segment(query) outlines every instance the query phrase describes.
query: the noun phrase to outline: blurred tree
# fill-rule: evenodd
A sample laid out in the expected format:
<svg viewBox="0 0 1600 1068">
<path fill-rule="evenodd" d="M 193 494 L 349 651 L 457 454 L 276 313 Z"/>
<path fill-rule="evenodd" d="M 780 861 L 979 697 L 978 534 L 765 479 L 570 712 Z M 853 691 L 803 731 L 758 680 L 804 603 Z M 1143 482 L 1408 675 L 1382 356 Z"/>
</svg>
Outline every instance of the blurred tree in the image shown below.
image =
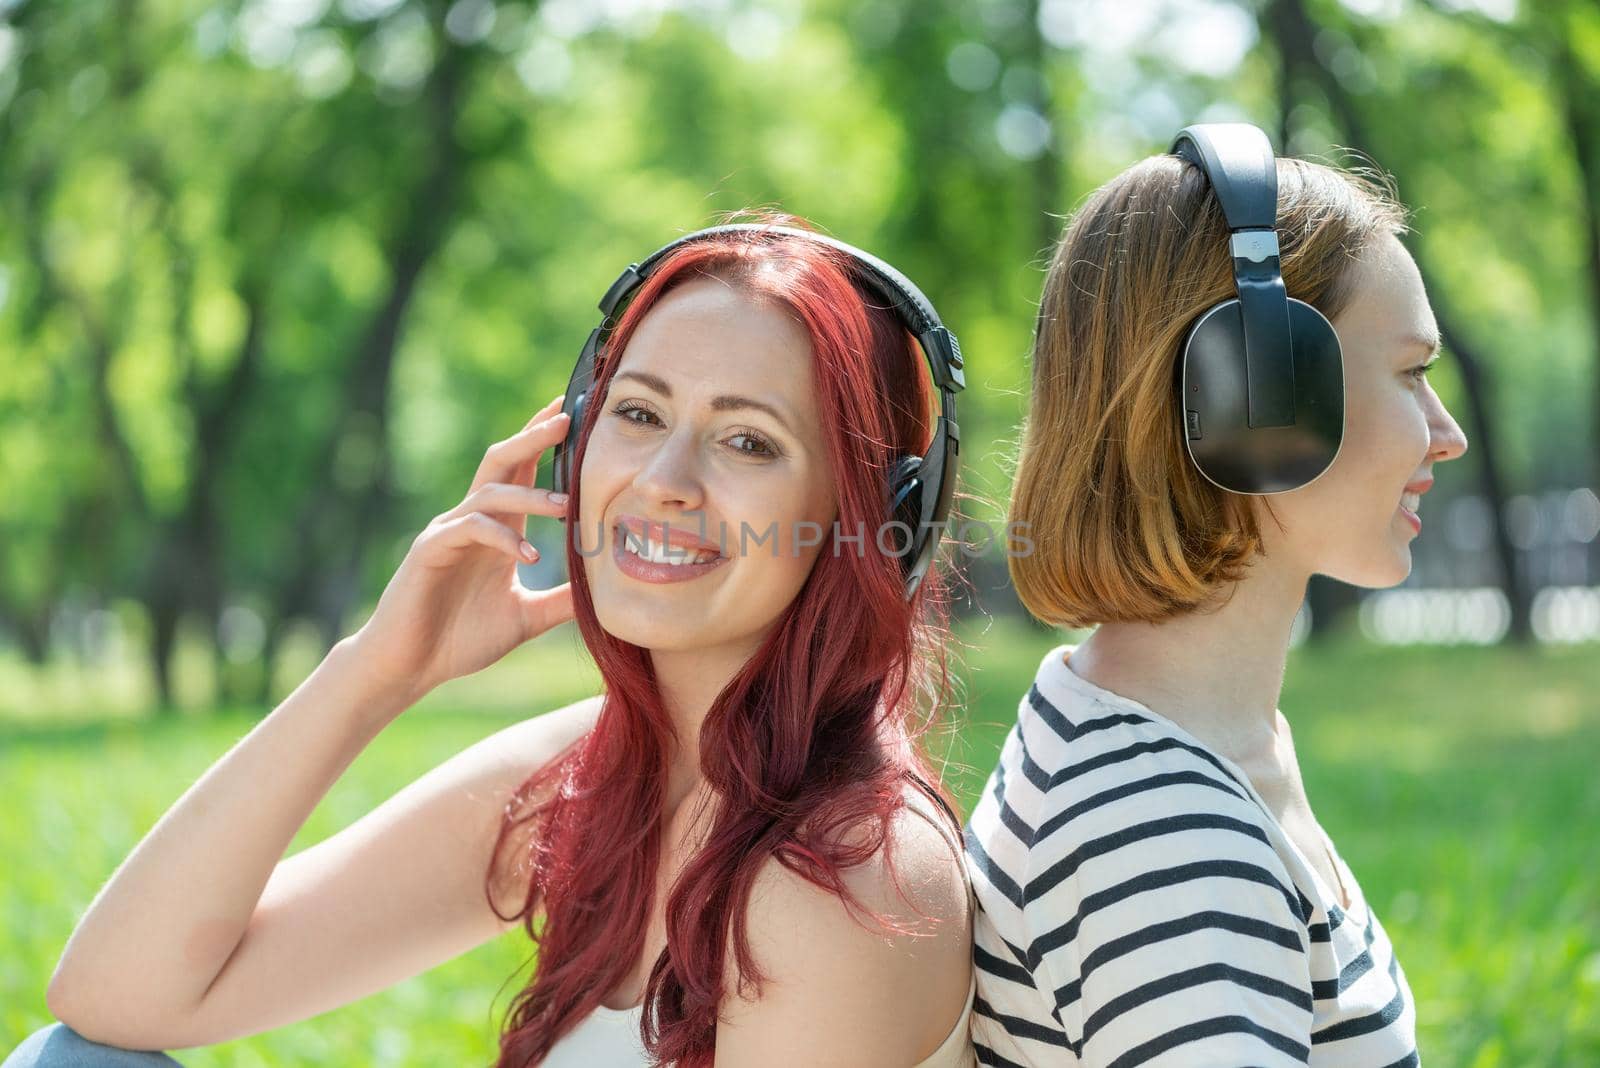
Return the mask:
<svg viewBox="0 0 1600 1068">
<path fill-rule="evenodd" d="M 1600 5 L 1584 2 L 1532 5 L 1528 15 L 1533 43 L 1549 58 L 1551 67 L 1550 90 L 1559 110 L 1580 180 L 1574 215 L 1575 228 L 1583 235 L 1591 357 L 1591 440 L 1595 447 L 1588 450 L 1590 485 L 1600 486 Z M 1509 46 L 1511 34 L 1501 31 L 1501 37 Z"/>
<path fill-rule="evenodd" d="M 1505 479 L 1502 472 L 1496 414 L 1488 401 L 1493 394 L 1489 364 L 1457 319 L 1449 289 L 1432 269 L 1427 244 L 1408 234 L 1408 242 L 1422 272 L 1445 344 L 1460 368 L 1471 415 L 1469 435 L 1478 464 L 1481 491 L 1494 517 L 1494 543 L 1511 612 L 1509 635 L 1518 642 L 1531 641 L 1531 591 L 1516 558 L 1507 517 Z M 1405 198 L 1419 200 L 1424 196 L 1409 180 L 1410 172 L 1396 146 L 1374 132 L 1383 122 L 1371 123 L 1363 103 L 1338 75 L 1328 57 L 1337 46 L 1328 43 L 1304 0 L 1271 0 L 1263 14 L 1283 58 L 1282 113 L 1293 116 L 1301 93 L 1309 87 L 1319 91 L 1334 123 L 1351 145 L 1394 174 Z M 1355 604 L 1350 592 L 1322 582 L 1313 615 L 1326 623 Z M 1416 136 L 1409 116 L 1398 136 Z M 1371 109 L 1376 116 L 1396 114 L 1380 105 Z M 1285 130 L 1286 139 L 1294 137 L 1294 130 Z"/>
<path fill-rule="evenodd" d="M 313 616 L 331 633 L 358 594 L 351 563 L 381 528 L 390 498 L 386 418 L 395 352 L 418 279 L 437 250 L 456 208 L 464 153 L 455 129 L 472 50 L 443 33 L 444 4 L 378 24 L 342 24 L 300 44 L 341 59 L 371 48 L 376 75 L 366 84 L 351 80 L 322 99 L 286 77 L 262 79 L 237 55 L 211 59 L 187 48 L 188 20 L 151 18 L 127 1 L 119 7 L 51 19 L 35 4 L 12 16 L 22 51 L 21 94 L 5 115 L 9 162 L 27 179 L 11 185 L 33 286 L 20 333 L 69 341 L 73 364 L 47 345 L 40 354 L 59 368 L 40 401 L 71 422 L 82 420 L 99 447 L 81 481 L 67 484 L 62 518 L 33 527 L 32 554 L 51 582 L 36 584 L 21 613 L 58 599 L 81 554 L 98 561 L 89 588 L 136 598 L 149 618 L 148 654 L 161 708 L 172 705 L 171 658 L 180 620 L 191 612 L 218 628 L 228 602 L 252 591 L 260 636 L 242 659 L 258 668 L 251 679 L 227 669 L 227 632 L 214 645 L 222 697 L 264 699 L 280 625 L 293 616 Z M 272 550 L 241 531 L 272 514 Z M 46 456 L 34 473 L 41 484 L 62 474 L 60 456 Z M 99 40 L 106 67 L 80 65 L 85 40 Z M 406 48 L 429 53 L 439 51 L 398 70 Z M 72 139 L 49 136 L 71 124 Z M 105 519 L 123 536 L 113 543 Z"/>
<path fill-rule="evenodd" d="M 1419 0 L 1345 7 L 1328 0 L 1155 0 L 840 0 L 801 8 L 773 1 L 596 5 L 574 0 L 186 0 L 62 6 L 0 3 L 0 196 L 12 225 L 0 232 L 0 624 L 32 660 L 92 643 L 84 612 L 107 606 L 132 623 L 163 707 L 178 699 L 172 666 L 180 634 L 206 633 L 216 699 L 270 704 L 275 662 L 290 627 L 309 622 L 325 644 L 379 591 L 417 528 L 456 502 L 482 453 L 564 385 L 601 293 L 620 268 L 671 237 L 751 204 L 788 208 L 904 267 L 961 335 L 969 372 L 961 425 L 967 513 L 992 522 L 1002 515 L 1027 379 L 1026 355 L 1046 256 L 1075 200 L 1189 122 L 1269 114 L 1290 151 L 1316 151 L 1343 138 L 1370 150 L 1427 212 L 1416 246 L 1466 377 L 1493 351 L 1496 391 L 1472 379 L 1474 450 L 1504 494 L 1591 477 L 1594 449 L 1572 448 L 1600 412 L 1569 385 L 1595 339 L 1595 14 L 1579 0 L 1529 10 L 1511 21 L 1434 12 Z M 1015 611 L 998 557 L 971 564 L 985 608 Z M 1304 23 L 1291 49 L 1283 19 L 1298 10 Z M 528 533 L 548 550 L 558 537 L 535 522 Z"/>
</svg>

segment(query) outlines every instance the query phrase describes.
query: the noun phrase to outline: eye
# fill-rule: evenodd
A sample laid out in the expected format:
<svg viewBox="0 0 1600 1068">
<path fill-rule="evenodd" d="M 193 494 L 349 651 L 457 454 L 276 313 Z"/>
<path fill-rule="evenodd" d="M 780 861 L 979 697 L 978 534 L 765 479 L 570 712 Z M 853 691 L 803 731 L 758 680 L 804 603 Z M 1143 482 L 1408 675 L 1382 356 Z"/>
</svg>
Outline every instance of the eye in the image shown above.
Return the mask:
<svg viewBox="0 0 1600 1068">
<path fill-rule="evenodd" d="M 611 412 L 627 422 L 639 425 L 659 425 L 659 416 L 649 407 L 641 402 L 633 401 L 622 401 Z M 644 413 L 649 419 L 636 419 L 631 417 L 634 412 Z"/>
<path fill-rule="evenodd" d="M 750 429 L 742 429 L 728 441 L 737 441 L 741 439 L 753 443 L 754 447 L 733 446 L 734 451 L 758 458 L 773 458 L 779 455 L 778 450 L 766 437 Z"/>
<path fill-rule="evenodd" d="M 757 459 L 773 459 L 782 454 L 767 437 L 750 428 L 739 428 L 732 438 L 725 439 L 730 442 L 745 441 L 744 445 L 731 445 L 733 451 Z M 644 402 L 633 400 L 626 400 L 619 403 L 612 409 L 612 413 L 628 423 L 638 427 L 653 427 L 662 425 L 658 413 Z"/>
<path fill-rule="evenodd" d="M 1435 360 L 1426 364 L 1415 367 L 1409 373 L 1413 380 L 1421 382 L 1439 361 Z"/>
</svg>

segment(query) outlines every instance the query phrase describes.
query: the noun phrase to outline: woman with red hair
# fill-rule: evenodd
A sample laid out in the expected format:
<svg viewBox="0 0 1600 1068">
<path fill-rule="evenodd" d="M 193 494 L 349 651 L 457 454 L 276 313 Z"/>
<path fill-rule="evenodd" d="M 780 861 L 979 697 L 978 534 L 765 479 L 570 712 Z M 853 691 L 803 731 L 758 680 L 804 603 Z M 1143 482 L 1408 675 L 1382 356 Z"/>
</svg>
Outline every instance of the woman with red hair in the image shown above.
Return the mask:
<svg viewBox="0 0 1600 1068">
<path fill-rule="evenodd" d="M 179 800 L 102 889 L 68 944 L 48 991 L 59 1024 L 38 1033 L 15 1056 L 26 1065 L 172 1063 L 164 1054 L 125 1052 L 211 1044 L 299 1021 L 389 986 L 521 925 L 538 944 L 538 966 L 506 1017 L 498 1065 L 968 1065 L 972 998 L 970 900 L 960 857 L 960 826 L 917 741 L 944 691 L 945 586 L 936 563 L 908 598 L 901 563 L 870 533 L 886 524 L 892 465 L 929 445 L 930 377 L 901 319 L 863 288 L 850 256 L 804 234 L 756 228 L 685 242 L 654 267 L 604 343 L 573 444 L 571 498 L 532 487 L 540 454 L 569 437 L 559 397 L 516 434 L 488 448 L 466 497 L 419 534 L 366 624 L 338 643 L 314 673 Z M 524 642 L 573 616 L 605 682 L 602 694 L 510 726 L 449 760 L 334 837 L 280 861 L 297 829 L 345 768 L 385 725 L 440 682 L 481 670 Z M 538 556 L 519 534 L 527 514 L 566 520 L 569 585 L 524 591 L 514 564 Z"/>
</svg>

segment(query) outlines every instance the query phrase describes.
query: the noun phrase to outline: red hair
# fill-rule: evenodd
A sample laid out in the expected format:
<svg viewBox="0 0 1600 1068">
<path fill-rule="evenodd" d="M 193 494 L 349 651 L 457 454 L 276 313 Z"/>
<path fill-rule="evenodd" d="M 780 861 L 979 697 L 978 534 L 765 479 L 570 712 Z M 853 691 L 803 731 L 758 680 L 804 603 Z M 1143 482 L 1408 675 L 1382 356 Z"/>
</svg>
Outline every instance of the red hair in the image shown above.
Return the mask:
<svg viewBox="0 0 1600 1068">
<path fill-rule="evenodd" d="M 810 336 L 821 429 L 836 487 L 839 528 L 869 531 L 865 551 L 850 543 L 822 553 L 762 647 L 715 698 L 699 732 L 699 767 L 718 799 L 704 844 L 686 861 L 665 902 L 667 945 L 648 974 L 642 1040 L 657 1062 L 711 1066 L 730 938 L 741 992 L 763 982 L 748 943 L 745 912 L 753 881 L 769 856 L 859 910 L 842 872 L 889 848 L 890 828 L 911 782 L 953 814 L 954 807 L 917 744 L 947 693 L 948 590 L 936 560 L 912 601 L 906 601 L 898 560 L 874 550 L 872 534 L 890 519 L 886 491 L 892 457 L 927 447 L 932 389 L 926 365 L 900 320 L 855 284 L 848 256 L 802 237 L 755 231 L 703 239 L 676 250 L 651 275 L 624 313 L 600 358 L 572 469 L 578 471 L 618 359 L 642 320 L 664 295 L 687 281 L 711 275 L 795 314 Z M 537 972 L 511 1003 L 502 1030 L 498 1068 L 536 1065 L 631 972 L 644 944 L 663 835 L 663 800 L 673 728 L 654 680 L 649 650 L 619 640 L 600 628 L 574 538 L 568 538 L 567 562 L 579 630 L 602 676 L 605 699 L 593 730 L 523 783 L 507 806 L 490 867 L 490 885 L 507 842 L 526 841 L 513 855 L 528 874 L 518 918 L 538 947 Z M 575 530 L 582 482 L 573 487 L 567 522 Z M 532 835 L 511 833 L 526 823 Z"/>
</svg>

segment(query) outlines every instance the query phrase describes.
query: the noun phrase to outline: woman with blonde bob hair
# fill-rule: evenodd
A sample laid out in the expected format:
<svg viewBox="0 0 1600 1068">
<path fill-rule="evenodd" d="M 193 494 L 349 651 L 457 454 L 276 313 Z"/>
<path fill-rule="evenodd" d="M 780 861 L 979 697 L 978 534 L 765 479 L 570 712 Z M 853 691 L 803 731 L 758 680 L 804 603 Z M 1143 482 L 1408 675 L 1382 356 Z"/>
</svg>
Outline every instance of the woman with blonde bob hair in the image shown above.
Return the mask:
<svg viewBox="0 0 1600 1068">
<path fill-rule="evenodd" d="M 1424 377 L 1437 350 L 1437 328 L 1418 270 L 1400 240 L 1406 216 L 1387 180 L 1296 159 L 1273 159 L 1263 134 L 1246 127 L 1263 147 L 1266 224 L 1249 232 L 1224 205 L 1239 189 L 1191 154 L 1150 156 L 1098 188 L 1069 222 L 1046 279 L 1033 352 L 1033 382 L 1009 518 L 1027 537 L 1014 542 L 1008 566 L 1021 601 L 1042 622 L 1094 633 L 1046 654 L 967 831 L 968 862 L 980 908 L 974 925 L 979 994 L 972 1021 L 980 1062 L 992 1065 L 1417 1065 L 1413 1002 L 1393 947 L 1353 876 L 1312 814 L 1298 768 L 1289 722 L 1278 708 L 1291 626 L 1313 573 L 1372 588 L 1396 585 L 1409 574 L 1418 503 L 1437 463 L 1461 456 L 1467 440 Z M 1319 399 L 1335 433 L 1322 466 L 1289 490 L 1229 491 L 1206 472 L 1197 436 L 1230 431 L 1179 410 L 1191 332 L 1216 305 L 1282 273 L 1279 292 L 1320 312 L 1342 374 L 1342 434 L 1338 385 Z M 1232 388 L 1256 387 L 1281 351 L 1258 345 Z M 1294 379 L 1307 389 L 1301 309 L 1294 320 Z"/>
</svg>

